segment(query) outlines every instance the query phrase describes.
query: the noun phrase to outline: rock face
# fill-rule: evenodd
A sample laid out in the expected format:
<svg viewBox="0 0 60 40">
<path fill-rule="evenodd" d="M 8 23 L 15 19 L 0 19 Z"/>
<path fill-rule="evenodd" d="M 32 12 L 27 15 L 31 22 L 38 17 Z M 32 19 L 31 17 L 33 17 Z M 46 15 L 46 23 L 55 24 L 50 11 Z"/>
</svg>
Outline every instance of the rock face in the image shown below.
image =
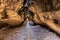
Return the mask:
<svg viewBox="0 0 60 40">
<path fill-rule="evenodd" d="M 1 6 L 0 9 L 0 24 L 3 25 L 4 25 L 4 23 L 9 25 L 12 26 L 20 25 L 24 20 L 24 13 L 18 11 L 21 11 L 24 5 L 24 0 L 9 0 L 11 1 L 5 0 L 1 0 L 0 5 Z"/>
<path fill-rule="evenodd" d="M 53 30 L 59 34 L 60 34 L 60 7 L 59 9 L 60 4 L 57 0 L 51 1 L 53 0 L 32 0 L 32 5 L 30 6 L 30 10 L 33 12 L 34 16 L 34 17 L 33 21 L 37 24 L 41 24 L 46 25 Z M 56 4 L 57 4 L 57 5 L 56 6 Z"/>
</svg>

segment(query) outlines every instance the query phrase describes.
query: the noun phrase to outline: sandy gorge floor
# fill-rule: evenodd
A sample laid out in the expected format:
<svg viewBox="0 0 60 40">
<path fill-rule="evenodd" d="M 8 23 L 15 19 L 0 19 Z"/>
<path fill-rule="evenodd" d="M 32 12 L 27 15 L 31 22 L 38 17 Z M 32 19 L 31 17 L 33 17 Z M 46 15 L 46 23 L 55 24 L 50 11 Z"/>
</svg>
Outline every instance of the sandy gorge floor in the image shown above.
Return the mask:
<svg viewBox="0 0 60 40">
<path fill-rule="evenodd" d="M 1 30 L 0 36 L 0 40 L 60 40 L 60 37 L 58 36 L 54 33 L 49 30 L 38 25 L 34 26 L 30 26 L 29 23 L 31 22 L 28 21 L 26 21 L 24 22 L 22 27 L 9 28 L 5 29 L 7 30 L 2 30 L 1 28 L 0 32 Z"/>
</svg>

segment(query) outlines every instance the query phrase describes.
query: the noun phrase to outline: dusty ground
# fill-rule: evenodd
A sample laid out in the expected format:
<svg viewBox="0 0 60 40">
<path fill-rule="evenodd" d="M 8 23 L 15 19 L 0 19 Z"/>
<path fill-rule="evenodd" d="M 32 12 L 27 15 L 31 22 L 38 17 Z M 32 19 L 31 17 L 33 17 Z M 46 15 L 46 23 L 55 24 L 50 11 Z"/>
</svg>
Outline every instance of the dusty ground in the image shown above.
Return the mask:
<svg viewBox="0 0 60 40">
<path fill-rule="evenodd" d="M 30 22 L 25 21 L 23 25 L 24 26 L 13 28 L 7 28 L 7 29 L 2 31 L 0 34 L 0 40 L 60 40 L 60 37 L 58 36 L 50 30 L 45 28 L 46 27 L 43 27 L 38 25 L 34 26 L 30 26 L 29 23 Z M 53 39 L 53 37 L 54 37 L 54 38 Z"/>
</svg>

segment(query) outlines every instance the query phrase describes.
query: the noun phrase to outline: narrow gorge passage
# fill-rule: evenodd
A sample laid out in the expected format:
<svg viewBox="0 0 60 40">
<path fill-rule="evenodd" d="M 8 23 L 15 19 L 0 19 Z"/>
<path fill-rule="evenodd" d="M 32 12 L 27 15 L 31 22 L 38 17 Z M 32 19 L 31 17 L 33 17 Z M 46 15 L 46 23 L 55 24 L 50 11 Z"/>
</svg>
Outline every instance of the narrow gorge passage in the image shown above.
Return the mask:
<svg viewBox="0 0 60 40">
<path fill-rule="evenodd" d="M 58 35 L 57 36 L 55 32 L 52 32 L 53 31 L 45 27 L 45 26 L 37 25 L 32 21 L 33 17 L 32 17 L 32 14 L 34 16 L 34 13 L 33 10 L 32 11 L 29 8 L 31 6 L 32 3 L 32 0 L 23 0 L 26 1 L 26 5 L 25 4 L 22 13 L 19 14 L 20 15 L 21 16 L 21 15 L 25 15 L 22 17 L 23 20 L 25 18 L 24 22 L 22 22 L 22 24 L 20 24 L 19 26 L 14 26 L 14 27 L 7 27 L 7 26 L 0 29 L 0 40 L 60 40 L 60 37 Z M 20 15 L 20 14 L 22 14 Z M 20 21 L 22 21 L 20 20 Z"/>
</svg>

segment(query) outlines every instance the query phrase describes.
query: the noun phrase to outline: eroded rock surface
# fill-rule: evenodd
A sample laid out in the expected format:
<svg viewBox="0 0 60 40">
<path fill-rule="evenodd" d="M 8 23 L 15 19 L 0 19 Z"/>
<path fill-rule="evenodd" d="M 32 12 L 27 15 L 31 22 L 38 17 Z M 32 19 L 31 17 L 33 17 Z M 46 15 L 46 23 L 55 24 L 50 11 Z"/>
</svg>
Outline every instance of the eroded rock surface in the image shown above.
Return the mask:
<svg viewBox="0 0 60 40">
<path fill-rule="evenodd" d="M 30 6 L 30 9 L 33 13 L 34 14 L 34 19 L 33 20 L 36 24 L 43 24 L 43 25 L 47 25 L 49 28 L 53 29 L 54 31 L 57 32 L 58 34 L 60 34 L 60 8 L 59 7 L 60 6 L 60 3 L 58 3 L 59 0 L 52 1 L 52 0 L 32 0 L 32 5 Z M 56 3 L 57 5 L 55 5 Z M 58 6 L 59 5 L 59 6 Z"/>
<path fill-rule="evenodd" d="M 24 13 L 20 12 L 19 11 L 23 10 L 21 9 L 25 7 L 23 7 L 24 5 L 24 0 L 9 0 L 11 1 L 7 0 L 1 0 L 0 3 L 0 7 L 1 5 L 0 10 L 0 24 L 3 25 L 4 25 L 4 23 L 9 25 L 12 26 L 20 25 L 24 20 Z M 20 14 L 20 15 L 19 16 L 19 14 Z"/>
</svg>

